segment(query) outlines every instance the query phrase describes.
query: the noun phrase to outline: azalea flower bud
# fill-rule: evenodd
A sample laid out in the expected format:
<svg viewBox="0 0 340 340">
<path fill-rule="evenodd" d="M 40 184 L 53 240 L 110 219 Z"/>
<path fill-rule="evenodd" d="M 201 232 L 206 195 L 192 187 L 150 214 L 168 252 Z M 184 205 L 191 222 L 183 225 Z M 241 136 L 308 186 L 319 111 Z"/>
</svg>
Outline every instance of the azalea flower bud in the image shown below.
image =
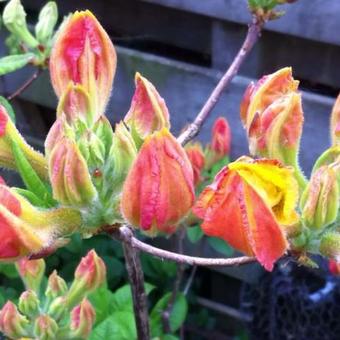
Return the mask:
<svg viewBox="0 0 340 340">
<path fill-rule="evenodd" d="M 69 309 L 67 304 L 65 296 L 60 296 L 51 301 L 48 310 L 48 315 L 52 318 L 56 320 L 59 320 L 63 318 L 66 314 Z"/>
<path fill-rule="evenodd" d="M 194 198 L 193 175 L 192 167 L 184 149 L 170 133 L 166 128 L 154 133 L 146 138 L 128 175 L 123 187 L 121 203 L 121 210 L 123 215 L 128 222 L 134 226 L 140 228 L 152 236 L 159 232 L 172 233 L 181 219 L 187 214 L 193 203 Z"/>
<path fill-rule="evenodd" d="M 16 170 L 16 166 L 14 156 L 12 150 L 12 142 L 14 142 L 18 145 L 33 168 L 42 179 L 47 179 L 48 177 L 47 164 L 46 160 L 42 154 L 36 151 L 30 146 L 26 142 L 16 128 L 9 116 L 4 106 L 0 105 L 0 122 L 1 120 L 0 129 L 0 166 L 10 169 Z"/>
<path fill-rule="evenodd" d="M 26 19 L 26 13 L 20 1 L 21 0 L 10 0 L 8 4 L 5 6 L 3 14 L 3 22 L 7 29 L 13 34 L 19 38 L 30 47 L 33 48 L 37 46 L 38 42 L 29 31 L 27 26 Z"/>
<path fill-rule="evenodd" d="M 75 272 L 74 280 L 65 299 L 67 304 L 70 308 L 74 306 L 82 300 L 87 294 L 96 289 L 102 284 L 103 284 L 106 278 L 106 267 L 102 259 L 96 254 L 95 250 L 91 250 L 85 257 L 83 257 L 77 268 Z"/>
<path fill-rule="evenodd" d="M 50 1 L 44 5 L 39 14 L 38 22 L 36 26 L 35 27 L 35 34 L 39 42 L 43 44 L 47 43 L 50 38 L 52 37 L 53 31 L 58 19 L 58 11 L 56 3 L 54 1 Z"/>
<path fill-rule="evenodd" d="M 39 293 L 40 287 L 41 282 L 44 276 L 45 270 L 45 261 L 42 259 L 35 260 L 31 260 L 26 257 L 16 262 L 16 267 L 25 285 L 26 289 L 32 290 Z"/>
<path fill-rule="evenodd" d="M 50 69 L 52 85 L 58 97 L 62 95 L 70 82 L 77 84 L 81 84 L 89 95 L 93 104 L 94 110 L 98 118 L 103 113 L 109 98 L 116 67 L 116 53 L 109 37 L 92 13 L 89 11 L 83 11 L 79 12 L 75 12 L 59 30 L 50 58 Z"/>
<path fill-rule="evenodd" d="M 249 256 L 255 256 L 258 260 L 267 270 L 271 271 L 276 260 L 284 254 L 288 246 L 285 236 L 285 228 L 298 223 L 298 216 L 295 210 L 298 197 L 298 187 L 291 170 L 282 166 L 277 161 L 263 160 L 256 161 L 246 158 L 242 158 L 226 166 L 217 174 L 213 183 L 204 189 L 193 208 L 193 212 L 199 217 L 203 219 L 202 229 L 205 234 L 223 239 L 233 247 Z"/>
<path fill-rule="evenodd" d="M 332 275 L 339 276 L 340 274 L 340 262 L 335 261 L 334 259 L 330 259 L 328 265 L 329 270 Z"/>
<path fill-rule="evenodd" d="M 19 313 L 16 306 L 9 300 L 2 308 L 0 312 L 0 331 L 8 337 L 13 339 L 17 339 L 28 335 L 29 327 L 29 322 L 27 318 Z"/>
<path fill-rule="evenodd" d="M 72 332 L 72 336 L 76 338 L 87 339 L 91 333 L 95 320 L 95 310 L 91 304 L 88 300 L 84 298 L 80 304 L 74 308 L 71 312 L 71 325 L 70 327 Z"/>
<path fill-rule="evenodd" d="M 34 329 L 34 334 L 37 339 L 42 340 L 50 340 L 57 339 L 56 335 L 59 329 L 58 325 L 55 320 L 53 320 L 50 316 L 46 315 L 41 315 L 35 320 Z"/>
<path fill-rule="evenodd" d="M 332 144 L 335 145 L 340 145 L 340 94 L 339 94 L 336 100 L 332 109 L 331 118 L 331 127 L 330 125 Z"/>
<path fill-rule="evenodd" d="M 159 94 L 153 84 L 143 77 L 138 73 L 136 73 L 135 79 L 136 87 L 130 108 L 124 119 L 125 123 L 129 126 L 135 139 L 137 144 L 140 145 L 145 138 L 154 132 L 165 128 L 170 129 L 169 114 L 165 101 Z"/>
<path fill-rule="evenodd" d="M 284 68 L 274 73 L 263 77 L 256 85 L 252 84 L 246 91 L 241 107 L 241 118 L 248 135 L 250 153 L 253 155 L 279 160 L 286 165 L 290 165 L 294 167 L 295 171 L 295 175 L 302 189 L 305 185 L 305 179 L 301 172 L 298 165 L 297 158 L 302 131 L 303 119 L 304 121 L 301 100 L 301 94 L 297 92 L 299 82 L 293 79 L 291 68 Z"/>
<path fill-rule="evenodd" d="M 62 278 L 58 275 L 56 270 L 54 270 L 48 279 L 47 287 L 45 292 L 45 296 L 51 300 L 55 299 L 60 296 L 64 295 L 67 291 L 67 285 L 64 279 Z"/>
<path fill-rule="evenodd" d="M 340 197 L 339 188 L 336 171 L 330 166 L 324 166 L 320 168 L 313 174 L 311 179 L 301 198 L 301 203 L 302 217 L 307 226 L 313 229 L 318 229 L 323 228 L 332 223 L 336 220 L 338 214 Z"/>
<path fill-rule="evenodd" d="M 334 259 L 338 262 L 340 262 L 340 233 L 338 232 L 327 232 L 321 237 L 320 246 L 320 253 L 324 256 Z"/>
<path fill-rule="evenodd" d="M 0 220 L 1 224 L 0 233 L 0 238 L 2 241 L 0 249 L 0 260 L 5 261 L 15 261 L 26 256 L 31 256 L 41 253 L 43 250 L 55 248 L 58 244 L 61 244 L 60 239 L 64 234 L 68 235 L 80 227 L 81 223 L 81 217 L 79 211 L 67 208 L 59 208 L 48 210 L 39 210 L 18 194 L 4 185 L 0 185 Z M 27 280 L 32 287 L 37 284 Z"/>
<path fill-rule="evenodd" d="M 40 302 L 36 293 L 32 290 L 29 290 L 22 293 L 19 299 L 19 303 L 18 305 L 20 312 L 21 312 L 25 315 L 31 317 L 29 318 L 34 318 L 37 314 L 38 316 L 39 310 Z"/>
<path fill-rule="evenodd" d="M 192 166 L 193 172 L 194 181 L 195 187 L 201 180 L 201 173 L 204 167 L 205 163 L 205 156 L 202 147 L 200 143 L 190 143 L 185 146 L 185 150 L 188 157 Z"/>
<path fill-rule="evenodd" d="M 85 206 L 91 203 L 97 194 L 94 186 L 92 183 L 88 167 L 84 158 L 75 142 L 69 138 L 65 137 L 60 140 L 51 153 L 49 159 L 49 167 L 50 179 L 53 191 L 53 197 L 60 202 L 66 205 L 77 206 Z"/>
</svg>

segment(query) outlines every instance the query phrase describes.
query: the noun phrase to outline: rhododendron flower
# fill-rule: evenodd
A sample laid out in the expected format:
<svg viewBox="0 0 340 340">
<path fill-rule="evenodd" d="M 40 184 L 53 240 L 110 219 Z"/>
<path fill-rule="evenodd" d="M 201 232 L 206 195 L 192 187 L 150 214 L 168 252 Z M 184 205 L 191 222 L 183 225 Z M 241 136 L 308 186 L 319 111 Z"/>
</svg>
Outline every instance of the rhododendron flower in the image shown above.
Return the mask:
<svg viewBox="0 0 340 340">
<path fill-rule="evenodd" d="M 301 94 L 297 92 L 299 82 L 293 79 L 291 68 L 284 68 L 274 73 L 266 76 L 258 81 L 256 85 L 251 84 L 246 91 L 241 106 L 241 118 L 248 135 L 250 154 L 273 159 L 277 159 L 287 165 L 292 165 L 296 170 L 295 174 L 301 185 L 305 182 L 298 168 L 297 161 L 297 155 L 299 147 L 302 130 L 303 120 L 303 112 L 301 102 Z"/>
<path fill-rule="evenodd" d="M 254 161 L 247 158 L 242 158 L 224 167 L 217 175 L 213 183 L 202 192 L 193 209 L 194 213 L 203 220 L 202 229 L 207 235 L 221 238 L 238 250 L 250 256 L 255 256 L 262 265 L 268 270 L 272 270 L 274 262 L 284 254 L 288 246 L 285 236 L 285 226 L 293 225 L 299 220 L 295 208 L 298 197 L 298 187 L 291 170 L 282 166 L 277 161 L 261 160 Z"/>
<path fill-rule="evenodd" d="M 136 73 L 135 79 L 136 89 L 132 99 L 131 107 L 130 108 L 124 119 L 125 123 L 131 128 L 133 136 L 138 139 L 143 140 L 155 131 L 158 131 L 164 128 L 170 129 L 169 114 L 165 101 L 156 90 L 152 83 L 138 73 Z"/>
<path fill-rule="evenodd" d="M 175 229 L 179 221 L 187 214 L 193 203 L 194 198 L 193 175 L 192 167 L 184 149 L 170 133 L 166 128 L 154 133 L 146 138 L 130 170 L 123 187 L 121 206 L 121 211 L 126 220 L 134 226 L 139 227 L 152 236 L 158 232 L 172 233 Z"/>
<path fill-rule="evenodd" d="M 50 58 L 50 71 L 52 84 L 56 93 L 59 97 L 63 94 L 70 82 L 82 85 L 86 92 L 90 95 L 97 117 L 103 113 L 109 98 L 111 90 L 116 67 L 116 53 L 110 38 L 94 16 L 90 11 L 84 11 L 80 12 L 75 12 L 59 30 Z"/>
<path fill-rule="evenodd" d="M 201 180 L 201 173 L 204 167 L 205 163 L 205 157 L 201 144 L 197 142 L 198 143 L 190 143 L 185 146 L 185 150 L 192 166 L 194 179 L 194 184 L 197 185 Z"/>
<path fill-rule="evenodd" d="M 331 127 L 330 125 L 332 144 L 335 145 L 340 145 L 340 94 L 339 94 L 334 104 L 331 115 Z"/>
<path fill-rule="evenodd" d="M 0 184 L 0 237 L 1 241 L 0 246 L 0 261 L 14 261 L 26 256 L 39 253 L 48 248 L 57 244 L 58 238 L 64 233 L 70 233 L 80 226 L 81 221 L 79 213 L 71 209 L 63 208 L 59 208 L 46 211 L 39 210 L 33 206 L 25 199 L 6 186 Z"/>
</svg>

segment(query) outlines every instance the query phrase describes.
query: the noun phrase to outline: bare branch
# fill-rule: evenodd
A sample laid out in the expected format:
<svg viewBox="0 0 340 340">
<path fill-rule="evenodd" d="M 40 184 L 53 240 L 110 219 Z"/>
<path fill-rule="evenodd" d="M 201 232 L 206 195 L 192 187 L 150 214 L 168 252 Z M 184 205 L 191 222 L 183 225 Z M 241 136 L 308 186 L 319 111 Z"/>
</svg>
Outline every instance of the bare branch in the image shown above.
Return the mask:
<svg viewBox="0 0 340 340">
<path fill-rule="evenodd" d="M 184 145 L 197 135 L 201 127 L 215 106 L 221 96 L 223 92 L 229 85 L 232 80 L 238 72 L 240 67 L 243 63 L 255 44 L 259 39 L 263 24 L 263 22 L 258 20 L 256 17 L 253 17 L 253 22 L 249 25 L 247 34 L 243 44 L 235 58 L 230 66 L 217 85 L 212 92 L 210 96 L 195 119 L 185 130 L 178 138 L 178 141 L 183 145 Z"/>
<path fill-rule="evenodd" d="M 237 266 L 254 262 L 256 262 L 256 258 L 247 256 L 232 258 L 209 258 L 197 257 L 179 254 L 161 249 L 150 245 L 143 242 L 134 237 L 131 230 L 127 226 L 123 226 L 119 228 L 109 232 L 116 238 L 125 243 L 129 243 L 131 247 L 160 258 L 184 264 L 202 266 Z"/>
<path fill-rule="evenodd" d="M 37 79 L 43 69 L 39 68 L 32 74 L 32 76 L 25 81 L 16 91 L 7 97 L 7 98 L 10 102 L 12 100 L 23 92 Z"/>
</svg>

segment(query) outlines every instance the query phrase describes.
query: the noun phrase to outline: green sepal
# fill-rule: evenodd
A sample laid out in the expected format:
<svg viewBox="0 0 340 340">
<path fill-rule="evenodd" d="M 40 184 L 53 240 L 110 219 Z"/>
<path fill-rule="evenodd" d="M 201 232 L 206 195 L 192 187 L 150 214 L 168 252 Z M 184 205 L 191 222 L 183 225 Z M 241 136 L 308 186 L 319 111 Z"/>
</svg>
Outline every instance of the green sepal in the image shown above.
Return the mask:
<svg viewBox="0 0 340 340">
<path fill-rule="evenodd" d="M 36 57 L 33 53 L 26 53 L 24 54 L 20 54 L 7 56 L 2 58 L 0 58 L 0 76 L 4 75 L 8 73 L 12 72 L 24 67 L 25 66 Z"/>
<path fill-rule="evenodd" d="M 14 157 L 17 169 L 26 187 L 33 193 L 41 200 L 45 203 L 47 207 L 52 207 L 57 205 L 57 202 L 53 198 L 50 192 L 45 184 L 44 184 L 35 171 L 16 142 L 12 140 L 12 150 Z"/>
<path fill-rule="evenodd" d="M 13 110 L 12 106 L 7 99 L 2 96 L 0 96 L 0 105 L 1 105 L 5 108 L 7 113 L 14 124 L 16 123 L 16 119 L 14 110 Z"/>
</svg>

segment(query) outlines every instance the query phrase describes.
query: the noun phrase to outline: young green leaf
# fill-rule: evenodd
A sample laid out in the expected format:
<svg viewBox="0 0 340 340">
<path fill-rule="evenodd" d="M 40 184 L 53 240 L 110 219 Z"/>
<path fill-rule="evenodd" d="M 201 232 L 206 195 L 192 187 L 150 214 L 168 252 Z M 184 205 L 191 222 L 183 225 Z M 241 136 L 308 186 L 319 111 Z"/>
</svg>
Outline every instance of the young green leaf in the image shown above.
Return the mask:
<svg viewBox="0 0 340 340">
<path fill-rule="evenodd" d="M 40 207 L 46 207 L 46 203 L 43 201 L 32 192 L 31 191 L 20 188 L 13 188 L 17 193 L 26 198 L 29 202 L 35 206 Z"/>
<path fill-rule="evenodd" d="M 199 225 L 187 228 L 187 233 L 188 239 L 189 239 L 191 243 L 196 243 L 203 237 L 203 233 L 200 227 L 201 226 L 197 226 Z"/>
<path fill-rule="evenodd" d="M 1 58 L 0 59 L 0 76 L 12 72 L 21 68 L 25 66 L 31 61 L 32 61 L 35 57 L 33 53 L 26 53 L 24 54 L 12 55 Z"/>
<path fill-rule="evenodd" d="M 56 203 L 47 187 L 41 180 L 35 171 L 32 167 L 27 159 L 16 142 L 12 141 L 12 149 L 17 169 L 22 179 L 28 190 L 32 192 L 43 202 L 44 202 L 46 207 L 52 207 L 56 205 Z"/>
<path fill-rule="evenodd" d="M 207 239 L 209 244 L 213 249 L 222 254 L 228 257 L 232 255 L 234 251 L 233 250 L 224 240 L 218 238 L 212 237 L 208 237 Z"/>
</svg>

